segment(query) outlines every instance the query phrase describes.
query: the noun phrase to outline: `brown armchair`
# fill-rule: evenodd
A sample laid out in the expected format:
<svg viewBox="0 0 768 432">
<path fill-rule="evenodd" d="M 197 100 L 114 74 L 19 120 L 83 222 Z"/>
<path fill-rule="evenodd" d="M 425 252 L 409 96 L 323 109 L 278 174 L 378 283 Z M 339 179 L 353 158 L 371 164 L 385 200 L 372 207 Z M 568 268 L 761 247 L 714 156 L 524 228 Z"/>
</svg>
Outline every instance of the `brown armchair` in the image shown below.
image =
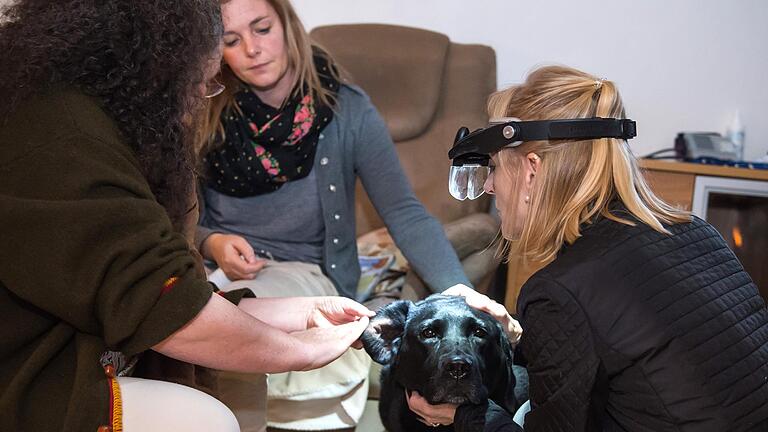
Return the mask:
<svg viewBox="0 0 768 432">
<path fill-rule="evenodd" d="M 486 250 L 498 230 L 498 221 L 488 214 L 490 199 L 486 195 L 475 201 L 457 201 L 448 194 L 447 183 L 450 162 L 447 155 L 459 126 L 466 126 L 473 129 L 487 124 L 486 103 L 488 97 L 496 88 L 496 71 L 495 54 L 492 48 L 481 45 L 452 43 L 445 35 L 421 29 L 399 26 L 375 24 L 323 25 L 311 31 L 311 38 L 334 57 L 350 80 L 365 90 L 386 121 L 402 165 L 417 195 L 429 212 L 443 223 L 448 237 L 456 250 L 468 276 L 478 290 L 485 291 L 498 265 L 492 250 Z M 384 225 L 358 182 L 356 216 L 358 236 Z M 406 287 L 421 295 L 427 293 L 422 282 L 413 274 L 407 278 Z"/>
</svg>

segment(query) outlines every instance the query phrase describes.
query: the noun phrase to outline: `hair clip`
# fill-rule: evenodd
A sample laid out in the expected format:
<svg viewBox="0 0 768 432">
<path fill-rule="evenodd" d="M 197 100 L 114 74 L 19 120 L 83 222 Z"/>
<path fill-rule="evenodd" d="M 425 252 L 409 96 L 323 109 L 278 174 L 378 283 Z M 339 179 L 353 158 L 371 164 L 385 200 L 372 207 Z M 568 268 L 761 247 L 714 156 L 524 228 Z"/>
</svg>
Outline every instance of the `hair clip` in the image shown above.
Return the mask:
<svg viewBox="0 0 768 432">
<path fill-rule="evenodd" d="M 599 90 L 602 86 L 604 81 L 605 81 L 608 79 L 604 77 L 594 81 L 594 83 L 596 90 Z"/>
</svg>

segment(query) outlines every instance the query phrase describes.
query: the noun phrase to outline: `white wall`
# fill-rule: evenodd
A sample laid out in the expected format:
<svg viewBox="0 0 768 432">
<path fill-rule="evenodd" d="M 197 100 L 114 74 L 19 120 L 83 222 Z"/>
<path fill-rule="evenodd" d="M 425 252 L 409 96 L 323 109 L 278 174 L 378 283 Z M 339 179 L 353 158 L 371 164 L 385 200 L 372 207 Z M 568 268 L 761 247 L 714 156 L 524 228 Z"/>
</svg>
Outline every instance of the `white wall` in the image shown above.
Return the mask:
<svg viewBox="0 0 768 432">
<path fill-rule="evenodd" d="M 678 131 L 724 131 L 734 112 L 739 110 L 746 132 L 745 158 L 752 159 L 764 156 L 768 148 L 768 0 L 541 0 L 537 1 L 503 0 L 292 0 L 308 29 L 325 24 L 365 22 L 380 22 L 425 28 L 444 33 L 457 42 L 486 44 L 496 49 L 499 87 L 503 87 L 520 81 L 534 66 L 556 63 L 569 65 L 615 81 L 622 92 L 630 117 L 638 121 L 639 135 L 631 144 L 639 156 L 671 145 Z M 0 0 L 1 6 L 12 0 Z"/>
<path fill-rule="evenodd" d="M 488 44 L 496 50 L 499 87 L 519 82 L 534 66 L 556 63 L 569 65 L 615 81 L 622 92 L 629 116 L 638 121 L 639 136 L 631 142 L 637 156 L 671 146 L 678 131 L 724 131 L 734 112 L 739 110 L 746 132 L 745 158 L 752 159 L 765 155 L 768 147 L 768 1 L 762 0 L 543 0 L 537 1 L 497 0 L 292 0 L 308 29 L 324 24 L 367 22 L 391 23 L 429 29 L 447 34 L 455 42 Z"/>
</svg>

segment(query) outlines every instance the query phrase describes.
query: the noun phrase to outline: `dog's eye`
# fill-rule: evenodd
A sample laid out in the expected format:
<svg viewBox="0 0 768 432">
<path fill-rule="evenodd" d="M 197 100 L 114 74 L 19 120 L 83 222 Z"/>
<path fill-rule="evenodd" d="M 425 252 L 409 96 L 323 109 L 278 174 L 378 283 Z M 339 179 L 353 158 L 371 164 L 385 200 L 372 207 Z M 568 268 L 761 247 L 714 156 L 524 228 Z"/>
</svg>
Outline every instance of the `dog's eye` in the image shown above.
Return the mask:
<svg viewBox="0 0 768 432">
<path fill-rule="evenodd" d="M 427 329 L 422 330 L 421 334 L 422 338 L 429 339 L 427 338 L 432 338 L 436 337 L 436 333 L 433 329 L 429 328 L 425 328 Z"/>
<path fill-rule="evenodd" d="M 474 336 L 481 337 L 481 338 L 486 336 L 487 334 L 486 330 L 478 327 L 473 332 Z"/>
</svg>

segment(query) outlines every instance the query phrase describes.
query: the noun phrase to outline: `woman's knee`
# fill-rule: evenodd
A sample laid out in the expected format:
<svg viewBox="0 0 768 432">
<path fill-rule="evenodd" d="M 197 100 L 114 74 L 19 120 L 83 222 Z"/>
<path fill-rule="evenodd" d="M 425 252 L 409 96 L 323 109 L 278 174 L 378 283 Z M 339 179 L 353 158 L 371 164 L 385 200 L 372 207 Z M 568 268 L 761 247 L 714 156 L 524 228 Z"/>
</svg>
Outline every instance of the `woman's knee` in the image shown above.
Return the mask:
<svg viewBox="0 0 768 432">
<path fill-rule="evenodd" d="M 225 431 L 239 432 L 240 428 L 234 415 L 223 403 L 207 394 L 189 387 L 168 382 L 127 377 L 119 377 L 118 381 L 121 393 L 123 413 L 123 430 L 127 432 L 180 430 L 191 431 Z"/>
</svg>

